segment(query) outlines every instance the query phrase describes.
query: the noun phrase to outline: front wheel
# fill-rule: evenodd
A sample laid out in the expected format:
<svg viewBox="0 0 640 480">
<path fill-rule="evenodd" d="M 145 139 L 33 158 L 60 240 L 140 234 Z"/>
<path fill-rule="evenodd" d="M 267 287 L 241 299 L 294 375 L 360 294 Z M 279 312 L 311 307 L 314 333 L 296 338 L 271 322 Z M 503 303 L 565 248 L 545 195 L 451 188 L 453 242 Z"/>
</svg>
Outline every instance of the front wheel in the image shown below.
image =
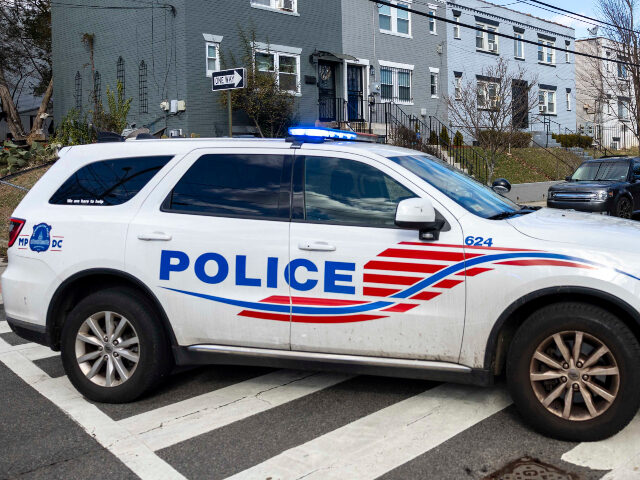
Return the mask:
<svg viewBox="0 0 640 480">
<path fill-rule="evenodd" d="M 633 211 L 631 202 L 627 197 L 622 197 L 618 202 L 615 209 L 615 216 L 622 218 L 628 219 L 632 218 Z"/>
<path fill-rule="evenodd" d="M 507 378 L 512 398 L 527 422 L 546 435 L 569 441 L 594 441 L 606 438 L 616 433 L 627 425 L 638 410 L 640 398 L 634 390 L 640 379 L 640 346 L 634 335 L 622 321 L 604 309 L 585 303 L 567 302 L 546 306 L 532 314 L 518 330 L 510 345 L 507 363 Z"/>
<path fill-rule="evenodd" d="M 169 347 L 161 322 L 151 313 L 155 311 L 146 298 L 134 290 L 123 288 L 109 288 L 92 294 L 81 300 L 71 312 L 63 325 L 61 343 L 61 355 L 65 372 L 78 391 L 91 400 L 109 403 L 120 403 L 134 400 L 158 383 L 168 372 L 172 363 Z"/>
</svg>

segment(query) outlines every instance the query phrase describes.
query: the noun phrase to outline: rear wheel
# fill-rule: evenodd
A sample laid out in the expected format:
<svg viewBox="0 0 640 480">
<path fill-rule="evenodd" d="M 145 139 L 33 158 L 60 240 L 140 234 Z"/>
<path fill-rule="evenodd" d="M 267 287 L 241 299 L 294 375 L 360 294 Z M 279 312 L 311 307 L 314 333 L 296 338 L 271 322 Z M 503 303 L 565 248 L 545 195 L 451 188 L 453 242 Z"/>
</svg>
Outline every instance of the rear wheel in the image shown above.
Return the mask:
<svg viewBox="0 0 640 480">
<path fill-rule="evenodd" d="M 518 330 L 510 346 L 507 364 L 507 376 L 512 398 L 527 422 L 543 433 L 560 439 L 574 441 L 595 441 L 611 436 L 626 426 L 638 410 L 640 399 L 633 390 L 640 380 L 640 344 L 625 324 L 604 309 L 589 304 L 568 302 L 549 305 L 532 314 Z"/>
<path fill-rule="evenodd" d="M 626 197 L 622 197 L 618 202 L 616 208 L 615 214 L 617 217 L 629 219 L 632 217 L 632 205 L 630 200 Z"/>
<path fill-rule="evenodd" d="M 83 299 L 70 313 L 63 327 L 61 343 L 63 365 L 70 380 L 83 395 L 92 400 L 110 403 L 120 403 L 134 400 L 154 386 L 168 373 L 171 363 L 169 346 L 161 324 L 153 314 L 154 310 L 146 298 L 134 290 L 123 288 L 110 288 L 92 294 Z"/>
</svg>

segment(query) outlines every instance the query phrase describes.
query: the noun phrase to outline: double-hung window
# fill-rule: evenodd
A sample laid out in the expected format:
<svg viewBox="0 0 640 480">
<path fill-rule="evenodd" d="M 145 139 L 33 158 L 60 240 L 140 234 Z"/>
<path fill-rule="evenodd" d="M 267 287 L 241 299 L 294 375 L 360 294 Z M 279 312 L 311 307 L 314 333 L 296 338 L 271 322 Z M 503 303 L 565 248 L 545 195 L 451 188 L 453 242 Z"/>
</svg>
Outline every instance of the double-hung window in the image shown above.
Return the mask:
<svg viewBox="0 0 640 480">
<path fill-rule="evenodd" d="M 498 92 L 498 86 L 496 82 L 482 80 L 477 82 L 477 103 L 478 109 L 488 110 L 489 109 L 495 108 L 498 100 L 497 90 Z"/>
<path fill-rule="evenodd" d="M 539 39 L 538 42 L 538 59 L 539 63 L 549 64 L 551 65 L 555 64 L 555 42 L 552 41 Z"/>
<path fill-rule="evenodd" d="M 455 39 L 459 39 L 461 38 L 460 33 L 460 24 L 459 26 L 460 20 L 460 14 L 454 14 L 454 21 L 457 22 L 453 24 L 453 38 Z"/>
<path fill-rule="evenodd" d="M 219 57 L 219 43 L 206 42 L 206 76 L 211 77 L 213 72 L 220 70 Z"/>
<path fill-rule="evenodd" d="M 627 79 L 628 75 L 627 70 L 627 66 L 623 63 L 617 63 L 617 71 L 618 79 L 625 80 Z"/>
<path fill-rule="evenodd" d="M 411 36 L 410 14 L 408 11 L 385 5 L 378 5 L 379 23 L 380 32 L 394 34 L 402 36 Z M 394 0 L 390 2 L 401 7 L 407 7 L 409 6 L 407 2 L 398 2 Z"/>
<path fill-rule="evenodd" d="M 556 91 L 552 90 L 540 88 L 539 91 L 539 103 L 538 107 L 541 114 L 556 114 Z"/>
<path fill-rule="evenodd" d="M 255 54 L 255 66 L 258 71 L 275 75 L 276 81 L 279 88 L 284 91 L 288 91 L 296 94 L 300 93 L 300 55 L 291 53 L 271 50 L 262 50 L 256 49 Z"/>
<path fill-rule="evenodd" d="M 277 10 L 284 12 L 297 13 L 297 0 L 251 0 L 251 5 L 258 8 L 263 8 Z"/>
<path fill-rule="evenodd" d="M 390 62 L 381 62 L 380 63 L 381 95 L 381 101 L 392 101 L 398 103 L 410 103 L 413 101 L 412 94 L 412 72 L 413 66 L 405 66 L 409 68 L 404 68 L 389 64 Z"/>
<path fill-rule="evenodd" d="M 457 74 L 454 78 L 454 97 L 457 101 L 462 99 L 462 76 Z"/>
<path fill-rule="evenodd" d="M 567 111 L 571 111 L 571 91 L 568 89 L 566 92 L 566 107 Z"/>
<path fill-rule="evenodd" d="M 430 76 L 430 89 L 431 97 L 433 98 L 437 98 L 439 91 L 438 93 L 439 87 L 438 89 L 439 79 L 439 73 L 438 69 L 431 69 Z"/>
<path fill-rule="evenodd" d="M 520 59 L 524 59 L 524 44 L 522 40 L 524 39 L 524 34 L 522 33 L 515 33 L 514 36 L 516 38 L 514 41 L 514 57 Z"/>
<path fill-rule="evenodd" d="M 625 121 L 629 120 L 629 101 L 625 99 L 618 99 L 618 118 L 623 121 Z"/>
<path fill-rule="evenodd" d="M 566 40 L 565 43 L 565 61 L 566 63 L 570 63 L 570 51 L 569 53 L 570 45 L 570 41 Z"/>
<path fill-rule="evenodd" d="M 476 23 L 476 25 L 480 30 L 476 30 L 476 49 L 497 54 L 499 53 L 499 49 L 498 38 L 496 34 L 498 30 L 497 26 L 488 25 L 480 23 Z"/>
<path fill-rule="evenodd" d="M 437 33 L 436 14 L 434 10 L 430 10 L 428 13 L 429 31 L 430 34 L 432 34 L 436 35 Z"/>
</svg>

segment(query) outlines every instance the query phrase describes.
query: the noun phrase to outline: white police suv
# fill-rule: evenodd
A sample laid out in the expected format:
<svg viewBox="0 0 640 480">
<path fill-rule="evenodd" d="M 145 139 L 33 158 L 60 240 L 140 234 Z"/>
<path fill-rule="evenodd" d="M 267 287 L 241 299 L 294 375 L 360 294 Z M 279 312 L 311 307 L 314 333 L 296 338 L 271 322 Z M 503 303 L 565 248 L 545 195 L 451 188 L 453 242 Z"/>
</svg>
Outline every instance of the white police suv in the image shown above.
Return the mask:
<svg viewBox="0 0 640 480">
<path fill-rule="evenodd" d="M 8 322 L 18 335 L 60 350 L 67 375 L 80 392 L 94 401 L 129 402 L 157 384 L 176 364 L 247 364 L 299 368 L 322 368 L 487 385 L 505 371 L 513 399 L 524 416 L 536 429 L 559 438 L 583 441 L 604 438 L 622 429 L 636 413 L 640 402 L 640 276 L 639 227 L 631 221 L 551 209 L 535 210 L 519 206 L 425 153 L 390 146 L 350 141 L 352 134 L 314 129 L 293 129 L 288 140 L 213 139 L 142 140 L 64 148 L 60 159 L 24 198 L 11 219 L 9 263 L 1 282 Z"/>
</svg>

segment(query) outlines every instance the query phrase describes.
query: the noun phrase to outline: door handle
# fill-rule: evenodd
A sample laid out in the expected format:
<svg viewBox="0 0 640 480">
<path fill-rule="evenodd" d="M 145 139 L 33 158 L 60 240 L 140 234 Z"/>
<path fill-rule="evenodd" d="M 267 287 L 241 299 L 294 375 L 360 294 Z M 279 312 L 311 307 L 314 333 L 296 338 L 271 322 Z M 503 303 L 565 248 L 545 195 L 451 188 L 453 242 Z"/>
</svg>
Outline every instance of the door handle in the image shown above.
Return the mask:
<svg viewBox="0 0 640 480">
<path fill-rule="evenodd" d="M 148 232 L 139 234 L 137 238 L 144 241 L 170 241 L 173 237 L 163 232 Z"/>
<path fill-rule="evenodd" d="M 299 250 L 314 251 L 335 251 L 336 247 L 335 246 L 323 241 L 301 241 L 298 246 Z"/>
</svg>

